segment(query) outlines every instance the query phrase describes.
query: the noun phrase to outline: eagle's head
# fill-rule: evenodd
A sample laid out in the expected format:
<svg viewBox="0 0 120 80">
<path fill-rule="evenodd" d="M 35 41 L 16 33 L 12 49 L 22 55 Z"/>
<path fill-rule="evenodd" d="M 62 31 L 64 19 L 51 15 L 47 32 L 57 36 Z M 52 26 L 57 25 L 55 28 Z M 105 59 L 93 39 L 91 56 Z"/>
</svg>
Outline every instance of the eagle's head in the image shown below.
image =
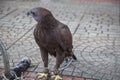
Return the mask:
<svg viewBox="0 0 120 80">
<path fill-rule="evenodd" d="M 52 13 L 48 10 L 44 8 L 38 7 L 36 8 L 34 8 L 27 12 L 28 17 L 30 15 L 38 22 L 42 22 L 48 20 L 49 17 L 52 16 Z"/>
</svg>

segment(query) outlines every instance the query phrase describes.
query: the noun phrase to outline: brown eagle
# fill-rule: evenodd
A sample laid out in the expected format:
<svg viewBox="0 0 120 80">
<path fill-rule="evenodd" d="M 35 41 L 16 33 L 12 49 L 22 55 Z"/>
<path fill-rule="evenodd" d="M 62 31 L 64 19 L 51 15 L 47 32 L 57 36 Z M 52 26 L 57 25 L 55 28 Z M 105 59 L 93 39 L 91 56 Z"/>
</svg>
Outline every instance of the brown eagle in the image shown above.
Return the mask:
<svg viewBox="0 0 120 80">
<path fill-rule="evenodd" d="M 34 8 L 27 12 L 27 15 L 31 15 L 37 22 L 36 28 L 35 28 L 34 32 L 34 36 L 35 40 L 39 47 L 41 52 L 41 56 L 44 64 L 44 68 L 45 68 L 44 72 L 48 73 L 49 72 L 48 65 L 48 54 L 53 55 L 55 58 L 56 56 L 56 63 L 54 68 L 54 72 L 57 73 L 61 63 L 62 63 L 65 57 L 70 57 L 70 56 L 74 59 L 76 60 L 76 56 L 73 54 L 72 49 L 73 48 L 72 41 L 72 35 L 67 25 L 64 24 L 60 22 L 56 19 L 54 17 L 50 11 L 46 9 L 41 7 L 36 7 L 38 8 Z"/>
</svg>

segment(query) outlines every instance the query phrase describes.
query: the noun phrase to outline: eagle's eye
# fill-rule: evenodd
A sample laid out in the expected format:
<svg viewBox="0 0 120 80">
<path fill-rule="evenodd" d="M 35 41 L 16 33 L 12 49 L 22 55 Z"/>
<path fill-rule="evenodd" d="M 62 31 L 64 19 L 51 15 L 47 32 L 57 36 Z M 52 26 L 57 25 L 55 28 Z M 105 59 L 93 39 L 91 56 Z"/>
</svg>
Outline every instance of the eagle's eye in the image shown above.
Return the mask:
<svg viewBox="0 0 120 80">
<path fill-rule="evenodd" d="M 31 13 L 33 16 L 37 16 L 36 13 L 31 11 Z"/>
</svg>

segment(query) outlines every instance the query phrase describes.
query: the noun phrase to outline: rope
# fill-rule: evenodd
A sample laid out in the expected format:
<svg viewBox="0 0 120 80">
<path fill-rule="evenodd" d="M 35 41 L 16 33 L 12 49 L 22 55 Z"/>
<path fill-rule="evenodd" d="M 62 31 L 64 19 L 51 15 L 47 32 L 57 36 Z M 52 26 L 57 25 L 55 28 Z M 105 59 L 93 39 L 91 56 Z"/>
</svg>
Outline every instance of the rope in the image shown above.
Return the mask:
<svg viewBox="0 0 120 80">
<path fill-rule="evenodd" d="M 69 66 L 70 66 L 70 64 L 74 61 L 73 58 L 70 57 L 69 59 L 70 59 L 68 63 L 67 63 L 62 67 L 59 69 L 61 71 L 65 69 Z"/>
</svg>

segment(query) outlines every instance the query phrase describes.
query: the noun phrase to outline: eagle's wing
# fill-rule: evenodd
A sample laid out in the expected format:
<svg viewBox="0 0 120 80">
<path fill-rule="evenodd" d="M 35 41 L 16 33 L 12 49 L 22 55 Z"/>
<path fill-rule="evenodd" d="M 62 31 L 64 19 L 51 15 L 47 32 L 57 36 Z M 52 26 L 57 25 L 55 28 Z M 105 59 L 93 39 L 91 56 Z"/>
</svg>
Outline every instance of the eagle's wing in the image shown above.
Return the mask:
<svg viewBox="0 0 120 80">
<path fill-rule="evenodd" d="M 58 33 L 57 40 L 59 41 L 57 41 L 60 46 L 62 49 L 62 50 L 66 51 L 70 51 L 71 52 L 73 47 L 72 44 L 72 35 L 68 27 L 66 26 L 68 25 L 61 25 L 63 26 L 59 26 L 57 29 L 57 35 Z"/>
</svg>

